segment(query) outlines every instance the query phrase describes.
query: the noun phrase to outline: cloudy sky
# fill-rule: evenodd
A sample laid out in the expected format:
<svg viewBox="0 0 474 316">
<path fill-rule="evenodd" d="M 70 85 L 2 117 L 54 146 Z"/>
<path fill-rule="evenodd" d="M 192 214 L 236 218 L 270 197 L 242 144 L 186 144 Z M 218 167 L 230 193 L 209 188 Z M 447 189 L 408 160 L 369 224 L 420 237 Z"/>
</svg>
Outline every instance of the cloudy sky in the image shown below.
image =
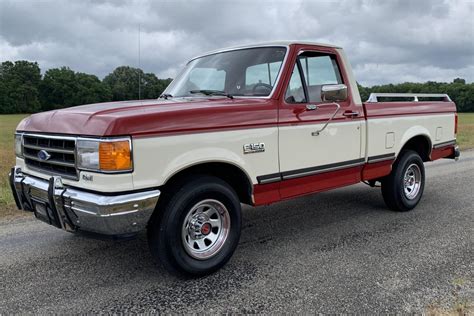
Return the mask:
<svg viewBox="0 0 474 316">
<path fill-rule="evenodd" d="M 299 39 L 337 44 L 345 48 L 353 65 L 357 80 L 365 85 L 411 81 L 450 81 L 459 76 L 470 82 L 474 82 L 474 0 L 341 0 L 337 1 L 269 0 L 195 1 L 167 0 L 55 0 L 0 0 L 0 61 L 24 59 L 38 62 L 43 70 L 54 67 L 67 66 L 77 71 L 95 74 L 101 78 L 120 65 L 137 66 L 138 26 L 141 25 L 141 67 L 147 72 L 153 72 L 161 78 L 174 76 L 188 59 L 203 52 L 218 48 L 249 43 L 283 39 Z"/>
</svg>

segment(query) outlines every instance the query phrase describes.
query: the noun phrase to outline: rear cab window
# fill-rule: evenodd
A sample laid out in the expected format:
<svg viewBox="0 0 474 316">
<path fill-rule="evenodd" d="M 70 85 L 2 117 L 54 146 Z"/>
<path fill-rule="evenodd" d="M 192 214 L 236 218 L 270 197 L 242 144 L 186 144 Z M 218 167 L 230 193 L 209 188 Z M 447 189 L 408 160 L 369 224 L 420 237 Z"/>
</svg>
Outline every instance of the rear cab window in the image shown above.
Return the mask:
<svg viewBox="0 0 474 316">
<path fill-rule="evenodd" d="M 268 84 L 272 86 L 274 85 L 281 66 L 281 62 L 274 62 L 272 63 L 268 63 L 255 65 L 251 66 L 246 69 L 246 74 L 245 81 L 248 88 L 255 84 L 260 83 Z"/>
</svg>

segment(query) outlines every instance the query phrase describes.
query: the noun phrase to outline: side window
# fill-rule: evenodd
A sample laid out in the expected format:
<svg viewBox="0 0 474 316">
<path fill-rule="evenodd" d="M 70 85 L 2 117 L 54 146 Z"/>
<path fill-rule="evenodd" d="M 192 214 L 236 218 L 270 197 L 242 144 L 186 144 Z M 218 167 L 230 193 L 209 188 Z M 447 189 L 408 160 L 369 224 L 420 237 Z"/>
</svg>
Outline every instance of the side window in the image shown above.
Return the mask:
<svg viewBox="0 0 474 316">
<path fill-rule="evenodd" d="M 338 84 L 342 83 L 340 72 L 336 61 L 335 56 L 318 54 L 316 53 L 305 53 L 299 57 L 300 62 L 303 70 L 309 96 L 309 102 L 321 102 L 321 85 Z"/>
<path fill-rule="evenodd" d="M 194 68 L 191 72 L 189 76 L 189 83 L 188 81 L 189 88 L 186 90 L 216 90 L 223 91 L 225 88 L 226 71 L 222 70 L 218 70 L 214 68 Z"/>
<path fill-rule="evenodd" d="M 291 78 L 285 94 L 285 101 L 288 103 L 299 103 L 306 102 L 302 79 L 299 69 L 297 64 L 295 64 Z"/>
</svg>

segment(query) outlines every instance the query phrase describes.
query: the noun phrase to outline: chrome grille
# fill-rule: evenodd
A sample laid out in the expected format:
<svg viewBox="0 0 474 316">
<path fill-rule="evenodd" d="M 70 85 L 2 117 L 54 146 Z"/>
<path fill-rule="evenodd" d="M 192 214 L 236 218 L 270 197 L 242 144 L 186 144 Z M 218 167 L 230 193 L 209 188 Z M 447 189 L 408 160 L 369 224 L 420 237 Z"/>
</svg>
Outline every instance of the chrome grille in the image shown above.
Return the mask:
<svg viewBox="0 0 474 316">
<path fill-rule="evenodd" d="M 23 134 L 23 152 L 25 159 L 26 165 L 30 168 L 53 175 L 59 175 L 67 178 L 78 179 L 75 158 L 75 152 L 76 142 L 75 138 L 45 135 L 33 135 Z M 45 151 L 49 155 L 48 159 L 41 158 L 40 151 Z"/>
</svg>

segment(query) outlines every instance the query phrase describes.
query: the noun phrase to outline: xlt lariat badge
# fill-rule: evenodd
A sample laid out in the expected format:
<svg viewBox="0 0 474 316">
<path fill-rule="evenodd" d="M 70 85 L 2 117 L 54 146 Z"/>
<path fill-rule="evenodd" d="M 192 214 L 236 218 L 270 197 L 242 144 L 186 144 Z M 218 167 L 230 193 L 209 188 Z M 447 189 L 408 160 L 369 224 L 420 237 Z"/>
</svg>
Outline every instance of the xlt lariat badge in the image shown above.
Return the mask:
<svg viewBox="0 0 474 316">
<path fill-rule="evenodd" d="M 249 144 L 245 144 L 243 147 L 243 153 L 246 154 L 262 152 L 266 151 L 265 150 L 265 144 L 263 143 L 253 143 Z"/>
<path fill-rule="evenodd" d="M 93 175 L 90 175 L 82 174 L 82 180 L 85 181 L 93 181 Z"/>
</svg>

